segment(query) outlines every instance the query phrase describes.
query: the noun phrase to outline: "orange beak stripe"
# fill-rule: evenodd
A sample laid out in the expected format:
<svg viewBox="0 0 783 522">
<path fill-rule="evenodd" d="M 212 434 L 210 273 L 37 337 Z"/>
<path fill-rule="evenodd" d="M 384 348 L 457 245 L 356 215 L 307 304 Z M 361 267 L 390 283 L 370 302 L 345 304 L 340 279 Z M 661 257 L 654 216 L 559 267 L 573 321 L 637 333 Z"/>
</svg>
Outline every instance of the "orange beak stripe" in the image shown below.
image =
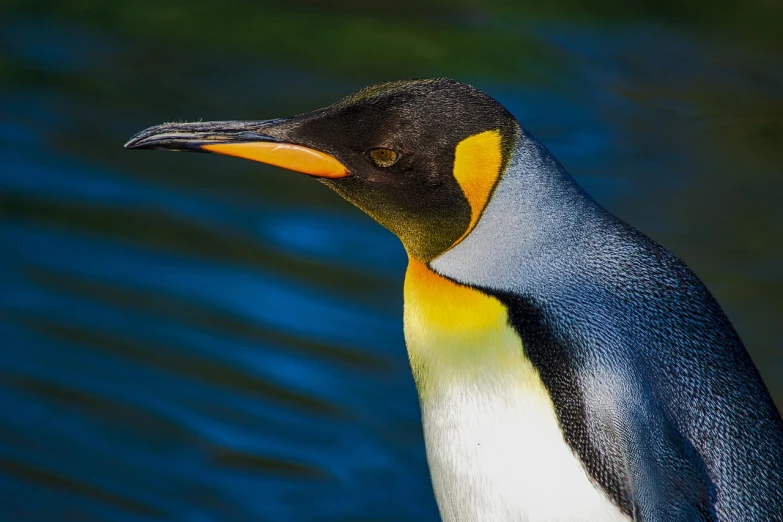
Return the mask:
<svg viewBox="0 0 783 522">
<path fill-rule="evenodd" d="M 221 143 L 201 145 L 201 149 L 214 153 L 242 158 L 264 163 L 318 177 L 333 178 L 341 178 L 349 175 L 349 171 L 342 163 L 332 156 L 316 150 L 293 144 L 269 142 L 241 142 L 239 143 Z"/>
</svg>

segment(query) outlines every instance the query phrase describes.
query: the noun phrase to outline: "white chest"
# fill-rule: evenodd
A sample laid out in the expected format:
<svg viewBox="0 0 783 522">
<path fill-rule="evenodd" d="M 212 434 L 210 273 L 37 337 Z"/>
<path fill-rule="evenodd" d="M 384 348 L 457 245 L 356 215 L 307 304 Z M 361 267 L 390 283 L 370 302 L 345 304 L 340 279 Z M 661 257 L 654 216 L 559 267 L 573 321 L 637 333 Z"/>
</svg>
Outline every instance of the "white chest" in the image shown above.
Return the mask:
<svg viewBox="0 0 783 522">
<path fill-rule="evenodd" d="M 444 521 L 542 522 L 569 521 L 628 521 L 627 517 L 591 482 L 577 459 L 562 437 L 549 399 L 540 395 L 535 389 L 513 386 L 509 388 L 487 388 L 455 387 L 430 397 L 423 406 L 423 418 L 428 460 L 437 501 Z"/>
</svg>

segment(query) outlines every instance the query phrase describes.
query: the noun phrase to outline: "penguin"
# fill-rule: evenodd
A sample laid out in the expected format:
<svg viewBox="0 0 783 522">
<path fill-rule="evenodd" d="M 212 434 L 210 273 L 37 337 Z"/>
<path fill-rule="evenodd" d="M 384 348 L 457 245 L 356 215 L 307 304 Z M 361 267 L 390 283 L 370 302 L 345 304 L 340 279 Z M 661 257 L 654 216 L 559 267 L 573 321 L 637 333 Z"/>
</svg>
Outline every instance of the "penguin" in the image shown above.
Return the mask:
<svg viewBox="0 0 783 522">
<path fill-rule="evenodd" d="M 559 162 L 496 100 L 469 85 L 448 79 L 421 79 L 384 83 L 362 89 L 331 106 L 289 118 L 260 121 L 170 123 L 151 127 L 135 135 L 124 147 L 217 153 L 262 162 L 310 175 L 371 216 L 401 240 L 409 259 L 404 285 L 403 333 L 420 402 L 424 439 L 434 492 L 442 519 L 446 522 L 783 521 L 783 421 L 733 326 L 706 287 L 678 257 L 604 209 L 580 188 Z"/>
</svg>

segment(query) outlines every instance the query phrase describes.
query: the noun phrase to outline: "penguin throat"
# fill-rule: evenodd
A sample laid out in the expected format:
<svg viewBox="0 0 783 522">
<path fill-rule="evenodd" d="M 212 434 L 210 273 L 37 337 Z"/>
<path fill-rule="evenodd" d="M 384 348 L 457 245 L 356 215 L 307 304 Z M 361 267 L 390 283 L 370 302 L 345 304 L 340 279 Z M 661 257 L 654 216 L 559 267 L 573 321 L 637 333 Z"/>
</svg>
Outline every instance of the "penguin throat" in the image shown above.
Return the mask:
<svg viewBox="0 0 783 522">
<path fill-rule="evenodd" d="M 498 370 L 513 368 L 526 363 L 520 338 L 509 325 L 507 309 L 499 300 L 476 289 L 455 282 L 435 272 L 422 262 L 410 259 L 404 286 L 404 332 L 412 370 L 421 398 L 450 382 L 475 383 L 497 377 Z"/>
</svg>

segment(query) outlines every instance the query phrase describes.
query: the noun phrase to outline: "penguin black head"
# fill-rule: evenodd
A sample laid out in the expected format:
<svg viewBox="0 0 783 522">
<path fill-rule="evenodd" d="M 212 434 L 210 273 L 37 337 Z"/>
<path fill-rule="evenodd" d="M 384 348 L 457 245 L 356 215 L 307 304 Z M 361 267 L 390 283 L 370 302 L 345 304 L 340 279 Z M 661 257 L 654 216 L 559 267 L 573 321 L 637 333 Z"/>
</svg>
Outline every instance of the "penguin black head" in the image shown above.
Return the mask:
<svg viewBox="0 0 783 522">
<path fill-rule="evenodd" d="M 126 148 L 180 150 L 226 154 L 271 164 L 312 175 L 367 213 L 399 237 L 412 258 L 427 262 L 453 246 L 469 233 L 477 221 L 508 161 L 520 129 L 512 115 L 494 99 L 470 86 L 448 79 L 427 79 L 384 83 L 365 88 L 326 108 L 288 118 L 264 121 L 177 123 L 159 125 L 140 132 L 126 144 Z"/>
</svg>

